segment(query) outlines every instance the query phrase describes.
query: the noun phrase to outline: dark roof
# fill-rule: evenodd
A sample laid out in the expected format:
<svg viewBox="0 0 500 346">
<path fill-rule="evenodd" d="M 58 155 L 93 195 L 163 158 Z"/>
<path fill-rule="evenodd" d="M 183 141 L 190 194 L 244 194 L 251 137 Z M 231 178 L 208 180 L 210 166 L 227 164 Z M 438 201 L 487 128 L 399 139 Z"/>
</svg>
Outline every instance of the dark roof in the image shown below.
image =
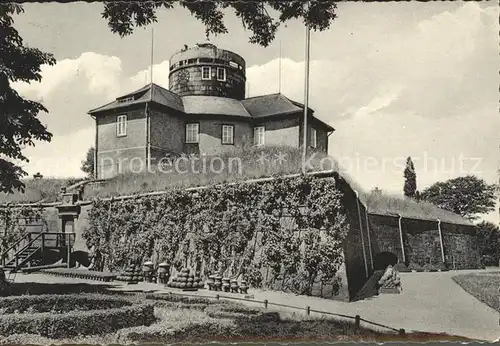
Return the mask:
<svg viewBox="0 0 500 346">
<path fill-rule="evenodd" d="M 90 110 L 87 114 L 94 114 L 102 111 L 124 107 L 134 104 L 138 104 L 146 102 L 152 101 L 179 111 L 184 111 L 183 103 L 181 97 L 174 93 L 154 83 L 153 84 L 149 84 L 135 91 L 119 97 L 115 100 L 103 106 Z M 126 100 L 127 98 L 131 98 L 135 97 L 134 99 Z"/>
<path fill-rule="evenodd" d="M 241 102 L 243 105 L 251 115 L 253 118 L 258 118 L 282 114 L 289 114 L 299 112 L 304 108 L 299 107 L 295 105 L 287 98 L 283 95 L 278 93 L 279 94 L 273 94 L 254 97 L 243 100 Z"/>
<path fill-rule="evenodd" d="M 248 118 L 252 117 L 244 106 L 241 101 L 235 99 L 211 96 L 203 96 L 183 96 L 182 99 L 185 113 L 190 114 L 217 114 L 224 115 L 239 116 Z"/>
<path fill-rule="evenodd" d="M 103 111 L 151 101 L 188 114 L 215 114 L 237 116 L 248 118 L 262 118 L 274 116 L 288 115 L 302 112 L 304 108 L 303 104 L 291 100 L 280 93 L 258 96 L 245 99 L 240 101 L 236 99 L 212 96 L 195 95 L 182 97 L 154 83 L 145 86 L 140 89 L 117 98 L 116 100 L 103 106 L 91 110 L 87 113 L 94 114 Z M 317 118 L 313 116 L 313 118 L 322 123 L 330 131 L 334 131 L 334 128 Z M 314 111 L 310 108 L 308 108 L 311 115 Z"/>
</svg>

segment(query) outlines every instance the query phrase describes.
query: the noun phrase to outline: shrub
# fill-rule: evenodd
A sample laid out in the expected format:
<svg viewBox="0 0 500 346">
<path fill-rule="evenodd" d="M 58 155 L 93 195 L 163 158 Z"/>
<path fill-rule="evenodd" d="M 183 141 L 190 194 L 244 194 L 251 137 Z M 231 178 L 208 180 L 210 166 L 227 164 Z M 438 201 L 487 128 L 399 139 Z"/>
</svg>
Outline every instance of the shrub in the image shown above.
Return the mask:
<svg viewBox="0 0 500 346">
<path fill-rule="evenodd" d="M 73 311 L 65 313 L 56 314 L 49 312 L 17 314 L 5 314 L 0 317 L 0 335 L 25 334 L 36 334 L 50 338 L 67 338 L 79 335 L 92 335 L 110 333 L 120 329 L 130 327 L 142 325 L 149 325 L 155 321 L 154 308 L 151 304 L 134 304 L 136 305 L 125 306 L 103 310 Z M 98 305 L 104 304 L 105 299 L 100 299 Z M 129 304 L 132 302 L 122 299 L 123 304 Z M 117 302 L 116 298 L 108 297 L 110 301 Z M 21 297 L 26 303 L 30 298 Z M 33 303 L 37 298 L 31 298 Z M 77 301 L 74 295 L 73 300 Z M 36 296 L 39 298 L 44 296 Z"/>
<path fill-rule="evenodd" d="M 80 311 L 102 309 L 113 309 L 133 305 L 130 301 L 117 297 L 102 295 L 85 295 L 70 294 L 66 295 L 35 295 L 15 296 L 0 298 L 0 307 L 4 314 L 31 312 L 39 313 L 48 312 L 60 312 L 62 313 L 74 310 Z"/>
<path fill-rule="evenodd" d="M 209 306 L 204 310 L 207 315 L 214 318 L 219 318 L 242 319 L 247 319 L 251 317 L 254 317 L 262 313 L 263 310 L 256 308 L 252 308 L 237 304 L 231 303 L 227 304 L 224 304 Z"/>
<path fill-rule="evenodd" d="M 408 269 L 417 271 L 422 270 L 422 267 L 417 263 L 410 263 L 408 267 Z"/>
<path fill-rule="evenodd" d="M 395 265 L 395 269 L 399 271 L 400 272 L 410 272 L 411 270 L 403 263 L 398 263 Z"/>
</svg>

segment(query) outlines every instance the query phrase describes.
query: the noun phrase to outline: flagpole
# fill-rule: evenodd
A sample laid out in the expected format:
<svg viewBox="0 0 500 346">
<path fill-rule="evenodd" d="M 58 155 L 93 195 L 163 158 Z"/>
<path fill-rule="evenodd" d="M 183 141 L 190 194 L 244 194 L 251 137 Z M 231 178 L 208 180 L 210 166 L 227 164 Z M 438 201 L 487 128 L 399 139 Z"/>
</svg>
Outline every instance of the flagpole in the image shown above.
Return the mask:
<svg viewBox="0 0 500 346">
<path fill-rule="evenodd" d="M 153 70 L 154 56 L 153 58 L 154 50 L 154 29 L 155 28 L 151 27 L 151 55 L 150 72 L 150 84 L 153 84 Z"/>
<path fill-rule="evenodd" d="M 307 125 L 309 96 L 309 70 L 310 48 L 310 31 L 309 24 L 306 24 L 306 29 L 305 52 L 305 70 L 304 93 L 304 108 L 303 131 L 303 142 L 302 165 L 302 171 L 305 175 L 306 171 L 306 167 L 305 167 L 307 152 L 307 139 L 308 129 Z"/>
<path fill-rule="evenodd" d="M 280 43 L 279 58 L 279 93 L 281 93 L 281 68 L 282 52 L 282 43 L 280 39 Z"/>
</svg>

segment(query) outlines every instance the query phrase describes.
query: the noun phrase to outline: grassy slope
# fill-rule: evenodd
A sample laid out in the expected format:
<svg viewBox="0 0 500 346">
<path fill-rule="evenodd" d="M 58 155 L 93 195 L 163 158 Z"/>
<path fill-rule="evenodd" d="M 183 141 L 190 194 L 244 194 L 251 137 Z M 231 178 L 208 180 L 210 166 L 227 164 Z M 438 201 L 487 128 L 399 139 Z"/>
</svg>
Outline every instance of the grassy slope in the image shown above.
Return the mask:
<svg viewBox="0 0 500 346">
<path fill-rule="evenodd" d="M 467 292 L 494 309 L 500 312 L 500 270 L 496 273 L 469 274 L 465 275 L 460 275 L 453 277 L 453 280 Z"/>
<path fill-rule="evenodd" d="M 6 203 L 10 202 L 15 203 L 25 203 L 38 202 L 42 200 L 45 202 L 53 202 L 58 201 L 60 194 L 61 187 L 68 186 L 78 179 L 73 179 L 67 178 L 63 179 L 53 178 L 44 178 L 42 179 L 26 179 L 21 181 L 25 184 L 25 188 L 24 192 L 16 192 L 12 194 L 0 193 L 0 203 Z"/>
<path fill-rule="evenodd" d="M 297 173 L 301 172 L 302 153 L 299 148 L 278 147 L 255 148 L 251 147 L 232 154 L 225 154 L 217 157 L 222 159 L 225 169 L 220 173 L 210 172 L 210 163 L 214 157 L 206 156 L 204 162 L 198 159 L 193 166 L 191 162 L 181 162 L 179 172 L 136 174 L 122 174 L 103 183 L 91 184 L 85 186 L 84 199 L 88 200 L 98 198 L 167 190 L 171 188 L 182 188 L 241 181 L 278 175 Z M 351 187 L 359 192 L 360 198 L 367 205 L 370 212 L 385 214 L 400 214 L 406 217 L 429 219 L 440 219 L 444 222 L 459 223 L 469 223 L 458 215 L 441 209 L 429 203 L 416 201 L 398 196 L 381 195 L 375 196 L 367 194 L 337 163 L 324 154 L 317 153 L 311 164 L 310 171 L 333 170 L 338 171 L 343 178 L 347 180 Z M 69 184 L 67 179 L 43 179 L 39 180 L 29 179 L 25 181 L 26 187 L 25 193 L 19 193 L 8 195 L 0 193 L 0 203 L 13 202 L 37 202 L 43 199 L 46 203 L 58 200 L 60 188 Z M 279 154 L 284 154 L 285 161 L 278 164 L 276 160 Z M 258 161 L 261 153 L 265 153 L 267 160 L 263 163 Z M 222 166 L 218 158 L 214 163 L 215 170 Z"/>
</svg>

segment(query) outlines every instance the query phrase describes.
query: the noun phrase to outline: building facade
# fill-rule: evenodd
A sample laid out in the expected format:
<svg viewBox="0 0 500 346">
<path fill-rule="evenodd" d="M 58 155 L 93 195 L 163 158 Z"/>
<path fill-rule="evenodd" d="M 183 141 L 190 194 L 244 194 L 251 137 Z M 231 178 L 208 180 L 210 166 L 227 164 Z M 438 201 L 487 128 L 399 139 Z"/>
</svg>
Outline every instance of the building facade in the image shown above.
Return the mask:
<svg viewBox="0 0 500 346">
<path fill-rule="evenodd" d="M 304 106 L 279 93 L 254 97 L 245 98 L 245 60 L 235 53 L 221 49 L 209 43 L 204 43 L 182 50 L 170 57 L 169 90 L 153 83 L 117 99 L 110 103 L 89 111 L 96 123 L 95 156 L 95 170 L 97 178 L 104 179 L 129 171 L 138 172 L 146 170 L 164 158 L 185 154 L 201 154 L 212 155 L 235 152 L 246 146 L 288 146 L 298 148 L 302 146 Z M 307 142 L 310 149 L 328 153 L 328 137 L 334 130 L 331 126 L 314 116 L 314 111 L 308 108 Z"/>
</svg>

